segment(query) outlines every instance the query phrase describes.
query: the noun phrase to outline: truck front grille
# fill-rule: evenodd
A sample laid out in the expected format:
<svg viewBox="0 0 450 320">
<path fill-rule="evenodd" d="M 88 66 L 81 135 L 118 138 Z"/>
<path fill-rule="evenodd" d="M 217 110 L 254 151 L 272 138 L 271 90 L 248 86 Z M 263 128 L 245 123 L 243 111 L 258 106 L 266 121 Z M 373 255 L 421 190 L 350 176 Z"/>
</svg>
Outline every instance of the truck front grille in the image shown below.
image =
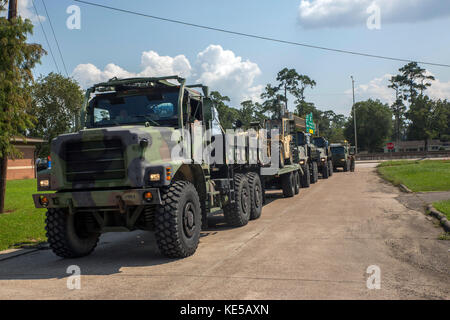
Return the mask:
<svg viewBox="0 0 450 320">
<path fill-rule="evenodd" d="M 65 147 L 66 173 L 66 178 L 68 182 L 76 182 L 102 180 L 113 180 L 125 178 L 125 168 L 123 147 L 121 141 L 117 139 L 112 140 L 92 141 L 68 142 Z"/>
</svg>

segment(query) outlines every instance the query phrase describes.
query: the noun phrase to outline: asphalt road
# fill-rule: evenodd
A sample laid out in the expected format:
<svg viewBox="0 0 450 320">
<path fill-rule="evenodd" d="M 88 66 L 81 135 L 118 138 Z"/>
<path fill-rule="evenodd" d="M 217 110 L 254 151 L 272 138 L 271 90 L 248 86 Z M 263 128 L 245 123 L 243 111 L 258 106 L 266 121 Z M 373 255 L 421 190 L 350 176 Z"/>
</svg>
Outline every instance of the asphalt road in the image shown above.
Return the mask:
<svg viewBox="0 0 450 320">
<path fill-rule="evenodd" d="M 261 218 L 241 228 L 228 229 L 220 216 L 213 219 L 214 226 L 203 233 L 197 254 L 184 260 L 172 260 L 161 257 L 154 243 L 154 236 L 148 232 L 140 232 L 104 235 L 98 248 L 91 256 L 72 260 L 64 260 L 54 256 L 50 250 L 42 250 L 0 262 L 0 299 L 450 299 L 450 241 L 437 240 L 443 230 L 421 212 L 406 207 L 398 200 L 400 191 L 378 178 L 371 164 L 358 165 L 355 173 L 335 173 L 328 181 L 322 180 L 308 189 L 303 189 L 296 198 L 283 199 L 279 193 L 271 193 Z M 81 270 L 81 290 L 67 289 L 67 267 L 76 264 Z M 368 276 L 367 267 L 377 265 L 381 272 L 380 289 L 367 289 Z"/>
</svg>

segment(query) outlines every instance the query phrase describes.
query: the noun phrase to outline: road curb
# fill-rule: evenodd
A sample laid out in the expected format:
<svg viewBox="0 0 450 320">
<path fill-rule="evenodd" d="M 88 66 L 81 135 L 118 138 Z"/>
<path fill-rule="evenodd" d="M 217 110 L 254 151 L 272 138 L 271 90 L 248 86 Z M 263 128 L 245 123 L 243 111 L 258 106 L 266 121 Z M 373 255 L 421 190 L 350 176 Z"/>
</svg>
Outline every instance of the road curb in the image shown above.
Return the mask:
<svg viewBox="0 0 450 320">
<path fill-rule="evenodd" d="M 406 186 L 404 184 L 400 184 L 399 187 L 403 192 L 409 193 L 413 193 L 412 190 L 411 190 Z"/>
<path fill-rule="evenodd" d="M 37 248 L 34 248 L 36 249 L 12 249 L 8 250 L 0 251 L 0 262 L 20 256 L 35 252 L 41 249 Z"/>
<path fill-rule="evenodd" d="M 428 205 L 428 210 L 433 217 L 437 218 L 440 222 L 441 226 L 443 227 L 446 232 L 450 232 L 450 222 L 446 217 L 446 216 L 437 210 L 431 205 Z"/>
<path fill-rule="evenodd" d="M 15 249 L 11 249 L 0 251 L 0 262 L 6 260 L 14 258 L 20 256 L 32 253 L 37 251 L 49 249 L 48 243 L 44 242 L 33 246 L 29 247 Z"/>
</svg>

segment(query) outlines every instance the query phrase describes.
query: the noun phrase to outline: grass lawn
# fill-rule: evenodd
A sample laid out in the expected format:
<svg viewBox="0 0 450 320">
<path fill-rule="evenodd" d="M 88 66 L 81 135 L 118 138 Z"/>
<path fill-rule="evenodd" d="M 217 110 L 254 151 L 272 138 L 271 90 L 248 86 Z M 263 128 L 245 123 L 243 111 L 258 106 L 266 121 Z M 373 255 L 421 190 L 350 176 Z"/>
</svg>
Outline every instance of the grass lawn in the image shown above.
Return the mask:
<svg viewBox="0 0 450 320">
<path fill-rule="evenodd" d="M 36 192 L 36 179 L 29 179 L 27 180 L 17 180 L 7 181 L 6 192 L 6 199 L 5 208 L 8 213 L 0 214 L 0 251 L 5 249 L 18 247 L 22 245 L 31 244 L 35 244 L 46 240 L 44 227 L 45 213 L 45 209 L 35 209 L 31 195 Z"/>
<path fill-rule="evenodd" d="M 388 161 L 378 164 L 378 170 L 382 177 L 395 185 L 404 184 L 410 189 L 415 192 L 442 191 L 450 191 L 450 160 L 434 160 L 412 161 L 403 160 L 405 161 Z"/>
<path fill-rule="evenodd" d="M 433 203 L 434 208 L 435 208 L 439 211 L 446 215 L 447 219 L 450 220 L 450 200 L 445 200 L 447 201 L 442 201 Z"/>
</svg>

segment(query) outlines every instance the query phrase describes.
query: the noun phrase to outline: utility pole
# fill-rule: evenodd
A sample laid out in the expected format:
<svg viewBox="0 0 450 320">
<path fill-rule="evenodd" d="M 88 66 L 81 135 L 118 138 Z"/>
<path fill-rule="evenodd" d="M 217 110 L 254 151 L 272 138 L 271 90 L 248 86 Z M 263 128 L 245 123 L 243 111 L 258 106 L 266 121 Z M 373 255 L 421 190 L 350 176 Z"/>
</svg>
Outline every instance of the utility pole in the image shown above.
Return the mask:
<svg viewBox="0 0 450 320">
<path fill-rule="evenodd" d="M 4 213 L 5 201 L 6 186 L 7 172 L 8 159 L 8 155 L 5 148 L 2 150 L 2 155 L 0 159 L 0 214 Z M 17 17 L 17 0 L 10 0 L 9 3 L 8 16 L 8 20 L 10 21 Z"/>
<path fill-rule="evenodd" d="M 351 76 L 352 82 L 353 101 L 353 111 L 354 123 L 354 127 L 355 145 L 355 154 L 359 153 L 358 152 L 357 137 L 356 120 L 356 112 L 355 99 L 354 84 L 355 82 L 353 76 Z"/>
<path fill-rule="evenodd" d="M 8 20 L 11 20 L 17 17 L 17 4 L 18 0 L 9 0 Z"/>
</svg>

